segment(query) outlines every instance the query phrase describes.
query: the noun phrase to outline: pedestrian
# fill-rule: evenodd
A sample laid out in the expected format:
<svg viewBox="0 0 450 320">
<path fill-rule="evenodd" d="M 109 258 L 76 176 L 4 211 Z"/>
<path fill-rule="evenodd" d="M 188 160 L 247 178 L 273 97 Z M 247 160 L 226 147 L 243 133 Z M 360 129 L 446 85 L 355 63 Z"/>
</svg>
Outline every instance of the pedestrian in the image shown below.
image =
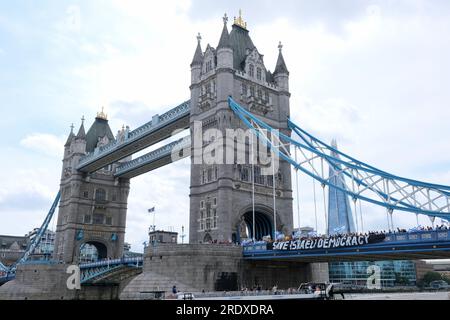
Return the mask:
<svg viewBox="0 0 450 320">
<path fill-rule="evenodd" d="M 177 289 L 175 285 L 174 285 L 172 289 L 172 293 L 175 294 L 177 294 Z"/>
</svg>

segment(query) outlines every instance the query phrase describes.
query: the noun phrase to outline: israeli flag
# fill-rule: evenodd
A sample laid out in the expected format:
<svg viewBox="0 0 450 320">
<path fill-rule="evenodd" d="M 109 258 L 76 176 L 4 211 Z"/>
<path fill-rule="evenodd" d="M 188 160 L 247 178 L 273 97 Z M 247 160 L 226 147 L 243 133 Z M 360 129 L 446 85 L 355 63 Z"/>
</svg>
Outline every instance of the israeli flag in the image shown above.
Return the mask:
<svg viewBox="0 0 450 320">
<path fill-rule="evenodd" d="M 317 232 L 315 231 L 311 231 L 310 233 L 309 231 L 307 235 L 310 237 L 317 237 Z"/>
<path fill-rule="evenodd" d="M 283 233 L 276 231 L 275 236 L 276 240 L 283 240 L 285 237 Z"/>
<path fill-rule="evenodd" d="M 345 229 L 345 225 L 339 227 L 337 227 L 332 230 L 336 233 L 342 233 L 344 232 L 346 228 Z"/>
</svg>

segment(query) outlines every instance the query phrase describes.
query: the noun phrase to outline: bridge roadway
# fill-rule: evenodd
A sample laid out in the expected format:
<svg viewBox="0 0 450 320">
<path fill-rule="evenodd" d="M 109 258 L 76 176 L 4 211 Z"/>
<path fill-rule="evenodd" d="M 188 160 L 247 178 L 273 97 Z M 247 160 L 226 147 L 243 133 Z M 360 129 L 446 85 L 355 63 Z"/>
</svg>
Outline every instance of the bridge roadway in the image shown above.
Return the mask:
<svg viewBox="0 0 450 320">
<path fill-rule="evenodd" d="M 175 130 L 184 129 L 188 129 L 190 125 L 190 101 L 187 101 L 182 104 L 161 115 L 155 115 L 152 120 L 138 128 L 130 132 L 126 133 L 125 137 L 123 141 L 114 141 L 104 146 L 98 148 L 93 152 L 81 158 L 79 163 L 76 169 L 83 172 L 89 173 L 94 172 L 110 164 L 118 161 L 159 142 L 171 136 Z"/>
<path fill-rule="evenodd" d="M 440 259 L 446 259 L 450 258 L 450 230 L 437 230 L 435 231 L 424 231 L 408 233 L 403 233 L 387 234 L 384 241 L 376 243 L 371 243 L 358 246 L 323 249 L 291 250 L 269 250 L 267 244 L 256 244 L 244 246 L 243 255 L 246 260 L 292 260 L 304 262 L 324 262 L 347 261 L 373 261 L 396 260 Z"/>
</svg>

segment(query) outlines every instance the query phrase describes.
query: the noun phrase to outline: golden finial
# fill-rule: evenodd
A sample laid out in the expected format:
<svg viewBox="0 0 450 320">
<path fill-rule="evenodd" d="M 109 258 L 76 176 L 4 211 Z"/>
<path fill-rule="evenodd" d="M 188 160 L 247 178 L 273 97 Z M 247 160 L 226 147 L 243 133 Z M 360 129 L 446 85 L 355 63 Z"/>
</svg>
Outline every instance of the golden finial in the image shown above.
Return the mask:
<svg viewBox="0 0 450 320">
<path fill-rule="evenodd" d="M 247 29 L 247 23 L 243 20 L 242 15 L 242 11 L 243 10 L 239 9 L 239 16 L 237 19 L 235 16 L 234 20 L 234 24 L 241 27 L 245 29 Z"/>
<path fill-rule="evenodd" d="M 107 114 L 104 113 L 104 108 L 102 105 L 102 110 L 101 112 L 97 112 L 97 118 L 104 119 L 102 120 L 107 120 Z"/>
</svg>

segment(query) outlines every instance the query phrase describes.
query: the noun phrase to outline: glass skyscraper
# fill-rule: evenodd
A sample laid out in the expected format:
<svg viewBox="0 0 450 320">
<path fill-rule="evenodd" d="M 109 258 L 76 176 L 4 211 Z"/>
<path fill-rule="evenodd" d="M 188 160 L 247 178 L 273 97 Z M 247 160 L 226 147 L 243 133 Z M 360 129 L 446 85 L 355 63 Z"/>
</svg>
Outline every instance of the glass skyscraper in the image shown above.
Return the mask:
<svg viewBox="0 0 450 320">
<path fill-rule="evenodd" d="M 376 265 L 380 267 L 381 275 L 381 284 L 384 288 L 396 285 L 414 285 L 416 282 L 416 276 L 415 265 L 413 261 L 400 260 L 398 261 L 372 261 L 344 262 L 333 262 L 329 263 L 329 278 L 331 282 L 340 283 L 346 283 L 354 285 L 366 285 L 368 276 L 367 270 L 370 265 Z M 351 208 L 349 198 L 344 192 L 336 188 L 329 187 L 328 198 L 328 227 L 327 231 L 330 236 L 337 233 L 351 233 L 356 231 Z M 329 171 L 330 182 L 339 187 L 345 188 L 344 177 L 342 172 L 338 172 L 340 168 L 338 164 L 336 168 L 330 166 Z M 337 143 L 333 138 L 332 147 L 337 150 Z M 334 150 L 331 155 L 336 158 L 340 157 Z"/>
<path fill-rule="evenodd" d="M 348 233 L 356 231 L 348 196 L 342 191 L 336 188 L 329 187 L 328 200 L 328 234 L 331 235 L 338 233 Z M 336 168 L 329 166 L 329 178 L 331 183 L 341 188 L 345 188 L 344 178 L 343 173 L 338 171 L 341 169 L 339 163 Z M 332 142 L 332 147 L 337 150 L 337 144 L 335 138 Z M 339 158 L 339 156 L 334 150 L 331 154 L 332 157 Z"/>
</svg>

